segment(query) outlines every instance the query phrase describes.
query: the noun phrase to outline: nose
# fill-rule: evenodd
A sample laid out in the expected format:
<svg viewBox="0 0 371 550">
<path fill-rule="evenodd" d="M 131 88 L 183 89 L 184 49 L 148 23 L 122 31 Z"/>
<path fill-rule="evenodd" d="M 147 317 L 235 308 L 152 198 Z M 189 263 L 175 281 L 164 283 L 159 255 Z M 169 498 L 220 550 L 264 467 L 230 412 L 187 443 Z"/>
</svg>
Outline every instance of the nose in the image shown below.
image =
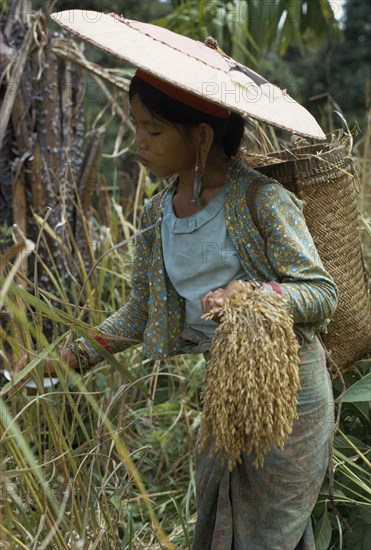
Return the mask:
<svg viewBox="0 0 371 550">
<path fill-rule="evenodd" d="M 136 130 L 134 142 L 135 147 L 139 150 L 145 150 L 147 149 L 147 145 L 143 132 L 138 128 L 136 128 Z"/>
</svg>

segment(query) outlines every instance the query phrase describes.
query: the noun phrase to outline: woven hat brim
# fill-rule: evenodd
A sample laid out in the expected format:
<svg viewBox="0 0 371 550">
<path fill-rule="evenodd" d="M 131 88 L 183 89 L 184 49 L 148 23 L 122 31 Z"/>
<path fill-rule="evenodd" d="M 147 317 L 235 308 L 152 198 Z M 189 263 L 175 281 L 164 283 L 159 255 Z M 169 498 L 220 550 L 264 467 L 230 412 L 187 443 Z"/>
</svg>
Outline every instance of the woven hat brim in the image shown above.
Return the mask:
<svg viewBox="0 0 371 550">
<path fill-rule="evenodd" d="M 202 98 L 232 111 L 307 137 L 323 140 L 326 136 L 313 116 L 285 91 L 270 83 L 249 69 L 247 74 L 239 70 L 231 70 L 231 67 L 238 65 L 234 60 L 221 54 L 202 43 L 157 26 L 126 19 L 117 15 L 85 10 L 67 10 L 50 15 L 55 22 L 85 40 L 129 63 L 136 67 Z"/>
</svg>

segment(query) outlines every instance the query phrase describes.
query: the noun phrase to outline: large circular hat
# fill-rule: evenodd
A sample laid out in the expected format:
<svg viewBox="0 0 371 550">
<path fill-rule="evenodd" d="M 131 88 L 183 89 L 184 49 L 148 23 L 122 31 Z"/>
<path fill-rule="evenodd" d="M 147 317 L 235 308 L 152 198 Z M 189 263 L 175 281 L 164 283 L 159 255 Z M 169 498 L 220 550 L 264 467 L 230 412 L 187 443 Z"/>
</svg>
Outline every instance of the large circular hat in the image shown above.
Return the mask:
<svg viewBox="0 0 371 550">
<path fill-rule="evenodd" d="M 201 42 L 183 36 L 158 26 L 127 19 L 118 15 L 85 10 L 68 10 L 51 14 L 53 20 L 68 30 L 104 50 L 128 62 L 137 68 L 165 82 L 202 99 L 231 111 L 236 112 L 301 135 L 325 140 L 325 135 L 313 116 L 284 90 L 274 85 L 255 72 L 232 59 L 218 49 L 214 49 Z"/>
</svg>

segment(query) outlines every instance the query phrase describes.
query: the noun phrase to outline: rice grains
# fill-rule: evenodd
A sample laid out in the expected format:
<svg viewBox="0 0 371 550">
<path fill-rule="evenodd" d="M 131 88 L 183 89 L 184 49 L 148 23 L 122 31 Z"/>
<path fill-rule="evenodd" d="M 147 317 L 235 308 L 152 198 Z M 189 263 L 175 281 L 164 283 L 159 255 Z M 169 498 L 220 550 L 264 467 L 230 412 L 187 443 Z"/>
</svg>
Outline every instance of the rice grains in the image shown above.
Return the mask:
<svg viewBox="0 0 371 550">
<path fill-rule="evenodd" d="M 205 388 L 203 393 L 204 409 L 200 433 L 200 448 L 204 449 L 212 436 L 212 450 L 216 453 L 222 450 L 226 453 L 230 471 L 241 458 L 241 452 L 247 449 L 254 457 L 253 465 L 258 468 L 263 465 L 265 456 L 271 445 L 283 448 L 286 438 L 292 431 L 293 422 L 297 415 L 297 392 L 300 386 L 298 363 L 298 354 L 299 346 L 293 330 L 293 322 L 286 309 L 284 300 L 276 294 L 253 290 L 246 290 L 224 303 L 220 313 L 220 322 L 213 340 L 205 380 Z M 215 314 L 215 310 L 203 316 L 209 319 Z"/>
</svg>

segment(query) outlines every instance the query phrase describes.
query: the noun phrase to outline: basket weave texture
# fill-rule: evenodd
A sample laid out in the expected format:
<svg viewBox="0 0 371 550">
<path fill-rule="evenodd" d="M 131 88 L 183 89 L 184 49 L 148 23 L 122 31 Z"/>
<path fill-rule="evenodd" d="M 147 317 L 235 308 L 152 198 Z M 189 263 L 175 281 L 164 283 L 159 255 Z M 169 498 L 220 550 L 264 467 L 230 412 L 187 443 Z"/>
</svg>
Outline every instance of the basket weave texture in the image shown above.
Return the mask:
<svg viewBox="0 0 371 550">
<path fill-rule="evenodd" d="M 324 265 L 336 282 L 339 292 L 339 304 L 330 322 L 327 333 L 321 335 L 331 358 L 343 372 L 350 365 L 371 351 L 371 314 L 359 230 L 360 222 L 356 199 L 356 175 L 353 161 L 342 145 L 334 147 L 329 144 L 302 147 L 272 154 L 267 157 L 257 156 L 253 162 L 253 155 L 242 155 L 242 160 L 251 165 L 264 174 L 277 180 L 304 201 L 304 212 L 307 224 Z"/>
</svg>

